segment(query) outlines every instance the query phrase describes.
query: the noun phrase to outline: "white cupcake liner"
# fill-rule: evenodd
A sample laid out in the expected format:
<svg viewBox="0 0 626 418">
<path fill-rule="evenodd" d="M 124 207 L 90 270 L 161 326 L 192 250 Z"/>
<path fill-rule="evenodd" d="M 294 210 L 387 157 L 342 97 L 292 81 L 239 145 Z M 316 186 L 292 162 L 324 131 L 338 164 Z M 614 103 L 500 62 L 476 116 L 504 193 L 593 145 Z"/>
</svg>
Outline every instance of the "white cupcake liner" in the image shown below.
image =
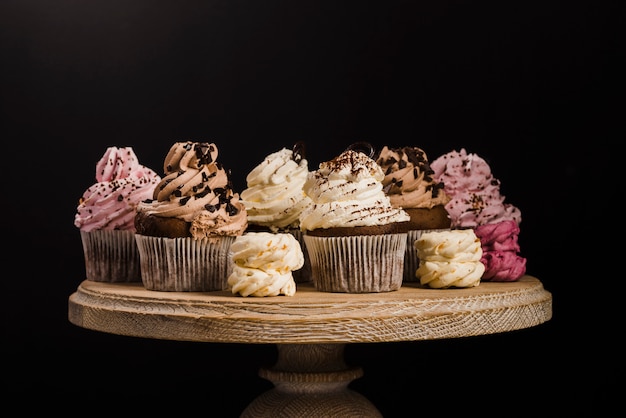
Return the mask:
<svg viewBox="0 0 626 418">
<path fill-rule="evenodd" d="M 312 280 L 316 289 L 323 292 L 366 293 L 385 292 L 398 290 L 402 284 L 407 237 L 407 233 L 334 237 L 323 237 L 304 235 L 304 239 L 311 263 Z"/>
<path fill-rule="evenodd" d="M 212 240 L 196 240 L 192 238 L 174 238 L 154 237 L 135 234 L 141 261 L 141 279 L 145 288 L 149 290 L 162 291 L 195 292 L 217 291 L 228 289 L 227 279 L 232 271 L 230 248 L 231 243 L 235 240 L 234 236 L 219 237 Z"/>
<path fill-rule="evenodd" d="M 120 230 L 98 230 L 88 232 L 80 231 L 84 253 L 86 276 L 88 280 L 100 282 L 141 282 L 140 259 L 134 236 L 134 231 Z"/>
<path fill-rule="evenodd" d="M 419 282 L 420 279 L 416 277 L 416 272 L 419 267 L 419 257 L 417 256 L 417 252 L 414 246 L 415 241 L 419 239 L 424 232 L 435 232 L 451 230 L 449 228 L 442 229 L 418 230 L 410 230 L 407 234 L 407 240 L 406 251 L 404 261 L 404 267 L 403 282 Z"/>
</svg>

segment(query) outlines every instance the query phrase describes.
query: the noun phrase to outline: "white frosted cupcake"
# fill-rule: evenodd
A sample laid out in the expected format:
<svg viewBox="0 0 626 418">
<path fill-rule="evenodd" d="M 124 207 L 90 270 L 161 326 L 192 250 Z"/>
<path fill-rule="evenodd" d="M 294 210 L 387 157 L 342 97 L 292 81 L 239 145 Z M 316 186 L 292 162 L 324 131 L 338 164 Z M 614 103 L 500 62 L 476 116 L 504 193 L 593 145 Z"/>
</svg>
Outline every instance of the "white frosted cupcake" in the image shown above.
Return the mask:
<svg viewBox="0 0 626 418">
<path fill-rule="evenodd" d="M 85 262 L 86 276 L 88 280 L 103 282 L 141 282 L 140 259 L 134 235 L 135 231 L 134 220 L 137 204 L 145 199 L 151 198 L 154 189 L 160 178 L 154 171 L 140 164 L 136 155 L 131 147 L 113 147 L 108 148 L 96 165 L 96 182 L 85 191 L 79 200 L 74 222 L 75 226 L 79 228 L 82 242 Z"/>
<path fill-rule="evenodd" d="M 311 264 L 313 282 L 317 290 L 328 292 L 362 293 L 397 291 L 402 284 L 407 235 L 406 226 L 409 216 L 401 209 L 393 208 L 383 191 L 381 181 L 384 177 L 382 170 L 371 157 L 362 152 L 348 149 L 332 160 L 320 164 L 318 170 L 310 173 L 303 189 L 314 203 L 301 213 L 300 222 Z"/>
<path fill-rule="evenodd" d="M 233 192 L 228 172 L 216 160 L 219 153 L 214 143 L 185 141 L 174 143 L 164 161 L 165 176 L 155 189 L 153 199 L 138 204 L 135 220 L 136 238 L 140 254 L 142 283 L 148 290 L 165 291 L 214 291 L 227 289 L 227 279 L 232 269 L 229 250 L 236 237 L 242 234 L 247 225 L 246 211 L 237 194 Z"/>
<path fill-rule="evenodd" d="M 311 274 L 309 258 L 305 248 L 302 231 L 300 230 L 299 217 L 302 211 L 312 203 L 310 198 L 305 194 L 302 188 L 309 172 L 303 142 L 298 142 L 291 151 L 285 148 L 268 155 L 256 166 L 246 176 L 247 188 L 240 193 L 241 201 L 246 207 L 248 218 L 248 226 L 247 231 L 256 232 L 290 233 L 297 239 L 301 246 L 305 259 L 304 266 L 292 273 L 296 283 L 311 281 Z"/>
</svg>

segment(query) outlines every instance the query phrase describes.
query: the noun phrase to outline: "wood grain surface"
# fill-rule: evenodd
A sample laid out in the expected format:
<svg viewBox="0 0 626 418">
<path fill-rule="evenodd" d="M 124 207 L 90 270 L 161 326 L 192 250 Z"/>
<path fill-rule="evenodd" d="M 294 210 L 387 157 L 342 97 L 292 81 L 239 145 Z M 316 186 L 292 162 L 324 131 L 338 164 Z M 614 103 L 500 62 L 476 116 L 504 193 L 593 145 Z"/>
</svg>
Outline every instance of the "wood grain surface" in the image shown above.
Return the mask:
<svg viewBox="0 0 626 418">
<path fill-rule="evenodd" d="M 457 289 L 428 289 L 409 283 L 396 291 L 384 293 L 352 294 L 317 292 L 311 283 L 299 284 L 295 295 L 257 298 L 234 295 L 228 291 L 206 292 L 160 292 L 147 290 L 139 283 L 104 283 L 85 280 L 69 298 L 68 318 L 72 324 L 89 329 L 128 336 L 185 341 L 294 344 L 387 342 L 452 338 L 504 332 L 531 327 L 550 320 L 552 316 L 552 296 L 537 278 L 528 275 L 515 282 L 482 282 L 478 287 Z"/>
</svg>

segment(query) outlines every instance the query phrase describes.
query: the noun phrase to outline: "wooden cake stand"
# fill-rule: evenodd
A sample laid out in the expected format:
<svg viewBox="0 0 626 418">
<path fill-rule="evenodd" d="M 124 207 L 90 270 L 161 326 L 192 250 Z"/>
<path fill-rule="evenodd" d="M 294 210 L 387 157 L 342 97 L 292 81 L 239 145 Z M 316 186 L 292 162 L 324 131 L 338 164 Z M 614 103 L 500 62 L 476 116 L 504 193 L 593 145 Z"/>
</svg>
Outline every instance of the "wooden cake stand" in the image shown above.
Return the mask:
<svg viewBox="0 0 626 418">
<path fill-rule="evenodd" d="M 298 284 L 296 295 L 258 298 L 237 296 L 228 291 L 204 292 L 160 292 L 146 290 L 141 283 L 130 284 L 104 283 L 85 280 L 69 298 L 69 321 L 78 326 L 93 330 L 128 336 L 181 341 L 277 344 L 278 358 L 273 368 L 261 368 L 258 375 L 274 383 L 274 388 L 256 398 L 242 413 L 242 417 L 329 416 L 382 416 L 376 407 L 362 395 L 348 388 L 349 383 L 363 374 L 362 368 L 345 366 L 344 349 L 346 343 L 371 343 L 442 339 L 499 333 L 532 327 L 550 320 L 552 316 L 552 296 L 537 278 L 528 275 L 515 282 L 481 282 L 478 287 L 461 289 L 426 289 L 410 282 L 397 291 L 385 293 L 361 294 L 326 293 L 316 291 L 311 283 Z"/>
</svg>

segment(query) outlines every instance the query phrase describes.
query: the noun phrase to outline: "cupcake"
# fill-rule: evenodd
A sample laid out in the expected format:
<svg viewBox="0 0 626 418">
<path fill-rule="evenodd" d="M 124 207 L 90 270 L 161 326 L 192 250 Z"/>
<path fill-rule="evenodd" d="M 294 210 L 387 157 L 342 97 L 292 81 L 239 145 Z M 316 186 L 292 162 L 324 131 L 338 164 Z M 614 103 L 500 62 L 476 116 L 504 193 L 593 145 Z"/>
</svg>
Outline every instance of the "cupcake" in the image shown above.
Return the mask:
<svg viewBox="0 0 626 418">
<path fill-rule="evenodd" d="M 173 143 L 164 161 L 164 176 L 155 189 L 152 198 L 139 203 L 135 217 L 136 239 L 140 253 L 142 281 L 147 290 L 168 291 L 211 291 L 228 289 L 227 280 L 232 268 L 229 256 L 230 245 L 243 233 L 247 226 L 246 209 L 239 199 L 239 195 L 233 191 L 230 175 L 217 160 L 218 148 L 214 143 L 185 141 Z"/>
<path fill-rule="evenodd" d="M 441 231 L 450 229 L 451 220 L 444 206 L 450 199 L 443 189 L 444 184 L 434 180 L 433 173 L 425 152 L 417 147 L 390 148 L 385 145 L 378 154 L 376 161 L 381 167 L 385 175 L 383 181 L 383 190 L 390 200 L 392 207 L 401 208 L 410 216 L 408 228 L 408 238 L 406 252 L 404 260 L 404 282 L 411 282 L 416 281 L 415 272 L 419 265 L 419 261 L 414 247 L 414 243 L 424 231 Z"/>
<path fill-rule="evenodd" d="M 505 197 L 500 193 L 501 182 L 493 176 L 490 166 L 483 158 L 473 153 L 467 153 L 465 149 L 458 151 L 452 151 L 437 158 L 431 164 L 434 178 L 444 184 L 444 190 L 451 198 L 445 207 L 451 219 L 451 228 L 472 228 L 481 241 L 483 253 L 483 261 L 487 267 L 482 281 L 516 281 L 526 272 L 526 259 L 519 256 L 518 236 L 520 231 L 521 215 L 520 209 L 505 201 Z M 509 247 L 503 252 L 501 243 L 506 243 Z"/>
<path fill-rule="evenodd" d="M 141 282 L 140 260 L 134 236 L 135 232 L 134 220 L 137 204 L 143 200 L 151 197 L 156 185 L 161 179 L 156 172 L 140 164 L 132 147 L 113 147 L 108 147 L 101 159 L 96 164 L 95 183 L 86 189 L 79 201 L 73 224 L 79 228 L 83 247 L 87 279 L 100 282 Z"/>
<path fill-rule="evenodd" d="M 308 172 L 308 163 L 304 155 L 304 144 L 299 142 L 291 150 L 284 148 L 266 156 L 263 161 L 251 170 L 246 177 L 247 188 L 240 193 L 240 200 L 246 208 L 248 219 L 248 226 L 247 231 L 258 232 L 291 233 L 299 242 L 305 255 L 304 266 L 293 273 L 295 282 L 307 282 L 311 280 L 310 265 L 306 251 L 302 232 L 300 228 L 299 217 L 304 208 L 311 204 L 311 200 L 304 192 L 302 188 L 307 178 Z"/>
<path fill-rule="evenodd" d="M 479 285 L 485 268 L 481 261 L 482 251 L 480 241 L 472 229 L 457 229 L 459 230 L 435 231 L 424 232 L 414 244 L 420 263 L 415 275 L 423 286 L 437 289 L 474 287 Z"/>
<path fill-rule="evenodd" d="M 382 181 L 384 177 L 382 169 L 371 157 L 360 151 L 348 149 L 332 160 L 320 163 L 318 170 L 309 173 L 302 190 L 314 201 L 300 214 L 300 224 L 310 259 L 313 283 L 317 290 L 327 292 L 361 293 L 394 291 L 401 288 L 407 237 L 406 227 L 410 217 L 403 209 L 393 208 L 383 190 Z"/>
<path fill-rule="evenodd" d="M 296 284 L 292 273 L 304 266 L 304 257 L 301 246 L 295 236 L 289 233 L 251 232 L 247 232 L 237 237 L 231 246 L 231 256 L 233 264 L 233 269 L 228 279 L 228 284 L 232 293 L 245 297 L 250 296 L 262 297 L 283 295 L 292 297 L 296 292 Z"/>
</svg>

